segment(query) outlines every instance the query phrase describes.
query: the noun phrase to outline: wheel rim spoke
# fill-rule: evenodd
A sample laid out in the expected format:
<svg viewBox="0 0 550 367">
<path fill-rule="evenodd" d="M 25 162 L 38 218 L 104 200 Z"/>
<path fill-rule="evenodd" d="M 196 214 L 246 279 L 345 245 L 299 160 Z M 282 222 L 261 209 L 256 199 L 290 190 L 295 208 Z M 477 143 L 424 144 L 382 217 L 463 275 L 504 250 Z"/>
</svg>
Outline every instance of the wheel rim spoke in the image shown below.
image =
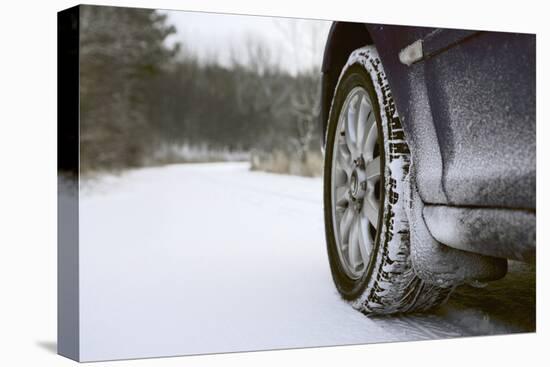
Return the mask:
<svg viewBox="0 0 550 367">
<path fill-rule="evenodd" d="M 356 268 L 362 263 L 361 250 L 359 226 L 360 221 L 359 218 L 353 218 L 355 219 L 351 226 L 349 239 L 348 241 L 349 245 L 348 246 L 348 258 L 351 265 Z"/>
<path fill-rule="evenodd" d="M 378 226 L 379 204 L 375 197 L 373 193 L 366 196 L 363 205 L 362 212 L 368 220 L 377 230 Z"/>
<path fill-rule="evenodd" d="M 366 179 L 374 183 L 378 180 L 380 179 L 381 170 L 380 163 L 380 157 L 377 157 L 372 160 L 366 164 Z"/>
<path fill-rule="evenodd" d="M 367 133 L 366 135 L 365 142 L 362 148 L 362 151 L 366 158 L 370 159 L 373 158 L 373 154 L 378 138 L 378 131 L 375 118 L 372 112 L 367 118 L 366 125 L 366 129 Z"/>
<path fill-rule="evenodd" d="M 337 165 L 342 169 L 343 169 L 348 177 L 351 175 L 352 169 L 352 159 L 345 140 L 343 144 L 339 144 L 337 152 Z"/>
<path fill-rule="evenodd" d="M 360 101 L 358 117 L 357 134 L 357 147 L 361 151 L 365 144 L 368 134 L 370 125 L 369 127 L 368 119 L 372 111 L 371 106 L 367 98 L 363 96 Z"/>
<path fill-rule="evenodd" d="M 353 222 L 355 216 L 352 208 L 348 207 L 345 211 L 341 220 L 340 225 L 340 236 L 342 243 L 348 243 L 349 239 L 350 232 L 351 226 Z"/>
<path fill-rule="evenodd" d="M 357 106 L 356 108 L 357 97 L 356 97 L 350 101 L 345 118 L 344 125 L 345 123 L 345 137 L 347 144 L 349 150 L 353 156 L 357 155 Z"/>
<path fill-rule="evenodd" d="M 361 219 L 357 221 L 358 223 L 360 233 L 359 237 L 361 242 L 359 247 L 360 249 L 360 254 L 364 264 L 368 263 L 373 246 L 374 241 L 371 237 L 369 229 L 369 225 L 368 221 L 364 218 L 359 218 Z"/>
</svg>

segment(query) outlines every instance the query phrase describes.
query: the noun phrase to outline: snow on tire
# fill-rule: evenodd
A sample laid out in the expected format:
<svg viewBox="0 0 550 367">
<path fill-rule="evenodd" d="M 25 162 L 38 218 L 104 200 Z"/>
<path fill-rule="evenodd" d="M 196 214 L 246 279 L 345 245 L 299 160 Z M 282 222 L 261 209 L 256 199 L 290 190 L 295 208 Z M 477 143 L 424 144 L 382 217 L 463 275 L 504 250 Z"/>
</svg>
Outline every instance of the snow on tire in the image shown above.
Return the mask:
<svg viewBox="0 0 550 367">
<path fill-rule="evenodd" d="M 324 205 L 326 240 L 332 276 L 338 291 L 353 307 L 366 314 L 387 314 L 428 310 L 444 302 L 453 288 L 442 288 L 426 283 L 416 276 L 410 260 L 409 222 L 406 209 L 409 186 L 410 153 L 387 79 L 377 52 L 374 46 L 366 46 L 354 51 L 350 56 L 339 77 L 329 115 L 326 140 L 324 175 Z"/>
</svg>

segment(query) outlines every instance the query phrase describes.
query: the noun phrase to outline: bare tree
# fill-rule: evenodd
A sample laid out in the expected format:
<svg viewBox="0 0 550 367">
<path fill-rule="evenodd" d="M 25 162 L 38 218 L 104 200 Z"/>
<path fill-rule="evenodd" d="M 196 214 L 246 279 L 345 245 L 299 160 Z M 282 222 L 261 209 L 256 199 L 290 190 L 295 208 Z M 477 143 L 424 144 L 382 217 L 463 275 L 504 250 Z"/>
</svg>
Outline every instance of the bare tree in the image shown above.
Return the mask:
<svg viewBox="0 0 550 367">
<path fill-rule="evenodd" d="M 304 163 L 307 159 L 307 155 L 319 130 L 318 121 L 320 110 L 320 66 L 322 50 L 325 24 L 313 21 L 293 19 L 288 20 L 275 20 L 276 25 L 283 37 L 287 40 L 288 50 L 294 59 L 296 66 L 301 65 L 300 58 L 310 58 L 307 70 L 298 70 L 296 77 L 297 83 L 293 84 L 290 93 L 290 107 L 294 125 L 293 135 L 289 140 L 292 148 Z"/>
<path fill-rule="evenodd" d="M 320 85 L 318 76 L 314 75 L 310 75 L 306 78 L 301 78 L 298 84 L 291 95 L 292 114 L 295 121 L 295 135 L 291 138 L 291 142 L 296 150 L 299 159 L 304 162 L 307 161 L 307 155 L 316 136 L 315 132 L 319 130 L 318 122 L 320 110 Z"/>
</svg>

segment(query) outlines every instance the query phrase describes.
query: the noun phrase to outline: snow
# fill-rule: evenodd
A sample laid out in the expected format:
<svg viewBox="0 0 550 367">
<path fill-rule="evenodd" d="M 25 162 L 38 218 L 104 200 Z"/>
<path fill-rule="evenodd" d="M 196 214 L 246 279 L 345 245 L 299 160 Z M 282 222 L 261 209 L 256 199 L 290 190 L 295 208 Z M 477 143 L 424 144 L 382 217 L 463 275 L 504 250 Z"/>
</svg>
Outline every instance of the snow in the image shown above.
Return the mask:
<svg viewBox="0 0 550 367">
<path fill-rule="evenodd" d="M 478 332 L 470 327 L 486 316 L 469 312 L 468 325 L 461 325 L 460 302 L 453 303 L 453 308 L 442 314 L 373 318 L 365 317 L 341 299 L 333 285 L 326 255 L 322 211 L 322 181 L 318 178 L 304 178 L 249 171 L 247 163 L 209 163 L 201 164 L 173 165 L 129 171 L 119 176 L 103 176 L 91 181 L 81 182 L 80 203 L 80 319 L 81 360 L 85 361 L 350 344 L 425 339 L 474 335 Z M 490 327 L 482 330 L 491 334 Z"/>
</svg>

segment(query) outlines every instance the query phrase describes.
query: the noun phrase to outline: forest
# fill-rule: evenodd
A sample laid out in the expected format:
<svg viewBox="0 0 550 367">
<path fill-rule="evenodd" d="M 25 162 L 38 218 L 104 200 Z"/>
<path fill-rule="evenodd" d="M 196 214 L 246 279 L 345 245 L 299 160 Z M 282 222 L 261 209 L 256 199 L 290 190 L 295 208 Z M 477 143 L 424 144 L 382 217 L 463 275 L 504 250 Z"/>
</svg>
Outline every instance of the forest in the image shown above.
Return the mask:
<svg viewBox="0 0 550 367">
<path fill-rule="evenodd" d="M 311 176 L 319 175 L 323 166 L 320 148 L 319 104 L 320 98 L 320 71 L 314 67 L 294 73 L 284 70 L 275 60 L 268 47 L 259 40 L 242 40 L 246 42 L 247 63 L 234 58 L 229 65 L 223 65 L 215 60 L 202 60 L 180 41 L 169 46 L 165 39 L 178 31 L 168 22 L 167 15 L 154 10 L 110 7 L 81 6 L 80 18 L 80 172 L 119 171 L 130 168 L 174 163 L 203 162 L 226 160 L 250 160 L 252 169 Z"/>
</svg>

